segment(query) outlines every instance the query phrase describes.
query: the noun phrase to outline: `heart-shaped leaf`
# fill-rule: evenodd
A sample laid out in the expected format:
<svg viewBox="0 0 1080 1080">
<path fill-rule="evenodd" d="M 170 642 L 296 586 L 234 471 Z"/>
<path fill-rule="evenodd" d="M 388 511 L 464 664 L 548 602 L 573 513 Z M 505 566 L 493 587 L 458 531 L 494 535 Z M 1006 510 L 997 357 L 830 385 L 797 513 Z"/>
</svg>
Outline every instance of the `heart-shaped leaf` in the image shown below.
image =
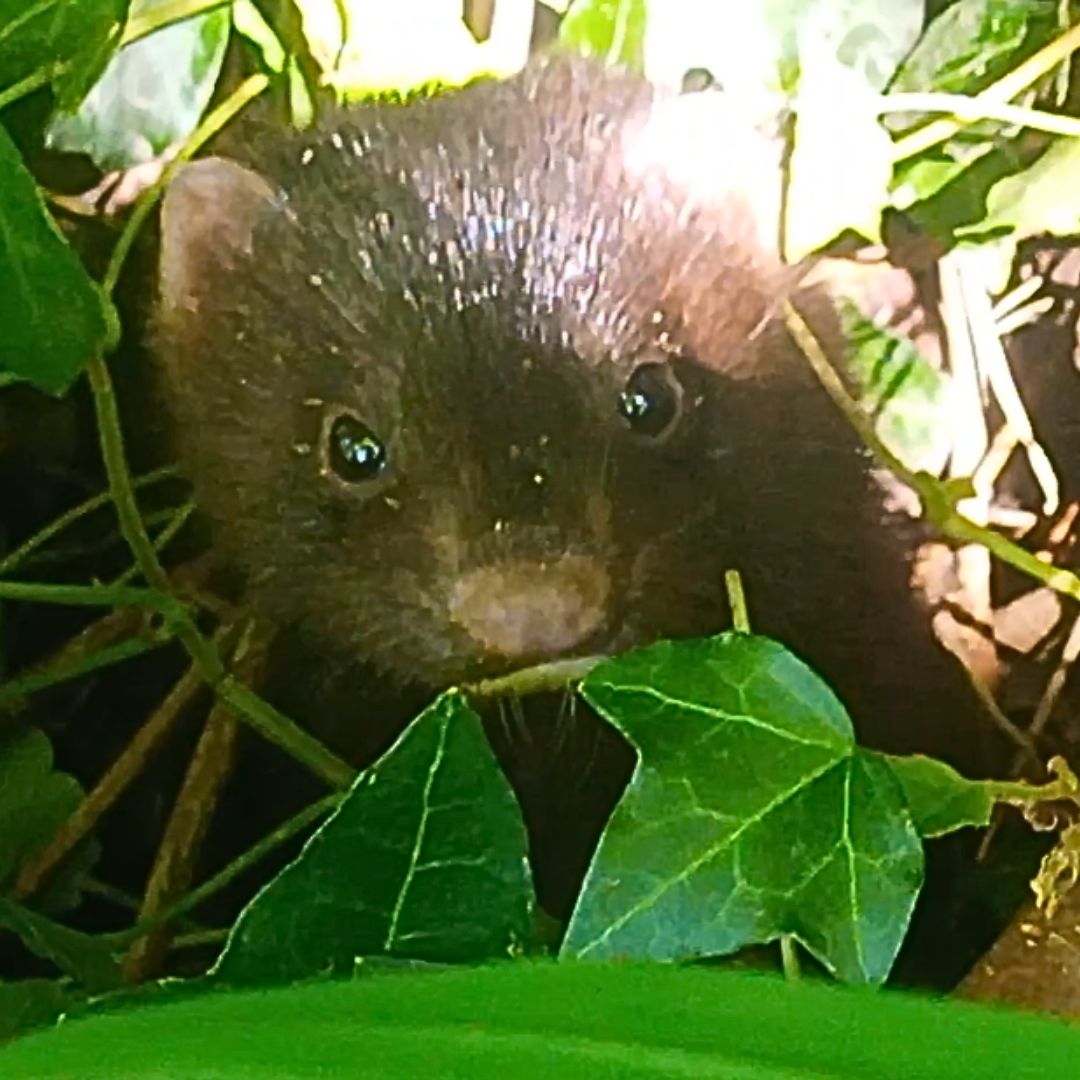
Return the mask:
<svg viewBox="0 0 1080 1080">
<path fill-rule="evenodd" d="M 532 904 L 526 837 L 517 803 L 490 750 L 479 719 L 459 693 L 445 693 L 416 719 L 392 750 L 359 778 L 340 808 L 312 837 L 298 858 L 258 894 L 240 916 L 213 974 L 230 983 L 267 981 L 310 976 L 328 969 L 350 970 L 358 956 L 384 956 L 446 962 L 472 962 L 507 955 L 530 931 Z"/>
<path fill-rule="evenodd" d="M 727 953 L 747 945 L 792 934 L 837 975 L 850 982 L 883 981 L 902 941 L 922 878 L 922 849 L 905 807 L 902 789 L 883 760 L 856 749 L 849 717 L 828 687 L 803 663 L 773 640 L 728 632 L 710 639 L 653 645 L 595 668 L 581 688 L 589 703 L 624 732 L 641 754 L 637 770 L 603 837 L 562 947 L 567 955 L 675 960 Z"/>
</svg>

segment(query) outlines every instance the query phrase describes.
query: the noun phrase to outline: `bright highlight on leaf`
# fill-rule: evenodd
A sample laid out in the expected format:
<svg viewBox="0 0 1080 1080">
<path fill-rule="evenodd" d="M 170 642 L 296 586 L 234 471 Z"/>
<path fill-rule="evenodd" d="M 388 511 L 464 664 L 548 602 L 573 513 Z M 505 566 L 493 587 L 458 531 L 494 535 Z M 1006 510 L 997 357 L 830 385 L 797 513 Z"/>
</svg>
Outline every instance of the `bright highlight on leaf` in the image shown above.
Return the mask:
<svg viewBox="0 0 1080 1080">
<path fill-rule="evenodd" d="M 455 87 L 481 75 L 508 75 L 520 69 L 527 57 L 532 18 L 532 0 L 499 0 L 489 40 L 477 43 L 462 18 L 461 5 L 440 0 L 399 0 L 391 5 L 378 0 L 298 0 L 308 44 L 323 73 L 324 81 L 346 99 L 373 93 L 391 91 L 404 92 L 433 82 Z"/>
<path fill-rule="evenodd" d="M 85 99 L 71 112 L 62 112 L 54 118 L 47 132 L 47 144 L 57 151 L 88 154 L 104 170 L 123 168 L 149 161 L 185 139 L 194 131 L 213 94 L 226 50 L 231 24 L 229 8 L 220 7 L 166 26 L 123 47 L 112 59 Z M 160 78 L 163 71 L 170 72 L 170 79 Z"/>
</svg>

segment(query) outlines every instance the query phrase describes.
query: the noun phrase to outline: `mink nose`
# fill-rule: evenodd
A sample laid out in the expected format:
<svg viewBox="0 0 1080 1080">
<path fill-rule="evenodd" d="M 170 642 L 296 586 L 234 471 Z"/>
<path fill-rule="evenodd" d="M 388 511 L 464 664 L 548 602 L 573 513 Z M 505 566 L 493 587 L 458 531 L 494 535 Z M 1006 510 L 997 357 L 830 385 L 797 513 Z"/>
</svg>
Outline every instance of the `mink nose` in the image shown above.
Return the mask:
<svg viewBox="0 0 1080 1080">
<path fill-rule="evenodd" d="M 609 575 L 595 559 L 578 555 L 566 555 L 554 561 L 542 563 L 520 561 L 484 567 L 467 573 L 457 584 L 451 596 L 450 615 L 487 654 L 495 653 L 518 661 L 547 659 L 563 654 L 589 638 L 603 624 L 610 587 Z"/>
</svg>

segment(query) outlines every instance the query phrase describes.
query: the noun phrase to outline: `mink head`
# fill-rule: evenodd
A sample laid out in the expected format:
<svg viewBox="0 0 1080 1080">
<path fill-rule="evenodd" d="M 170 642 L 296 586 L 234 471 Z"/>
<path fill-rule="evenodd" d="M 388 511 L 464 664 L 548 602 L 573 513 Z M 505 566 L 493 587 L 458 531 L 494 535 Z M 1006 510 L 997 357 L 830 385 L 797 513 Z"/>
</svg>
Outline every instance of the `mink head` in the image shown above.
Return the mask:
<svg viewBox="0 0 1080 1080">
<path fill-rule="evenodd" d="M 376 105 L 339 112 L 308 133 L 255 124 L 226 155 L 188 165 L 172 184 L 164 205 L 157 345 L 185 464 L 225 554 L 247 571 L 251 599 L 278 621 L 297 623 L 401 680 L 437 686 L 557 657 L 615 650 L 657 638 L 716 630 L 724 617 L 723 572 L 729 565 L 782 577 L 815 558 L 811 522 L 823 455 L 837 462 L 831 513 L 858 494 L 862 476 L 848 441 L 833 438 L 831 414 L 769 324 L 790 276 L 767 253 L 740 134 L 723 126 L 716 93 L 661 100 L 635 79 L 558 59 L 505 82 L 488 82 L 404 106 Z"/>
</svg>

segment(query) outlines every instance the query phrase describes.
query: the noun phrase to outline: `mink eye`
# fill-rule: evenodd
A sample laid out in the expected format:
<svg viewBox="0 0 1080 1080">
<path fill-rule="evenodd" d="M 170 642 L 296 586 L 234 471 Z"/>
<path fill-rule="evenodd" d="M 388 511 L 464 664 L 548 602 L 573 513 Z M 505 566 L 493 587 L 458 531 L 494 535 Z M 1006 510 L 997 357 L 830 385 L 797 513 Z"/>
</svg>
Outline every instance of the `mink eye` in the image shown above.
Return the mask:
<svg viewBox="0 0 1080 1080">
<path fill-rule="evenodd" d="M 382 474 L 388 463 L 386 448 L 363 422 L 351 415 L 343 414 L 336 417 L 331 424 L 328 433 L 328 463 L 338 477 L 349 483 L 360 483 L 374 480 Z"/>
<path fill-rule="evenodd" d="M 669 365 L 664 363 L 646 363 L 638 367 L 630 377 L 619 397 L 618 408 L 619 413 L 635 433 L 648 439 L 657 439 L 670 431 L 679 416 L 681 400 L 681 388 L 674 376 Z"/>
</svg>

